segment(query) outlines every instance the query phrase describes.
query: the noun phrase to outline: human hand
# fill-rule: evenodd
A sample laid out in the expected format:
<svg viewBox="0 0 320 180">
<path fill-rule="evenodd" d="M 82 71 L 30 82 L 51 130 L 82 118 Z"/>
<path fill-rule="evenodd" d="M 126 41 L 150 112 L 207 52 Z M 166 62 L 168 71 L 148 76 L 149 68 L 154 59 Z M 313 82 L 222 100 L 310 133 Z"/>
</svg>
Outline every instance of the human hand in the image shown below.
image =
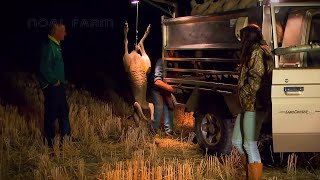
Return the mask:
<svg viewBox="0 0 320 180">
<path fill-rule="evenodd" d="M 60 84 L 60 80 L 59 80 L 53 85 L 55 86 L 59 86 Z"/>
</svg>

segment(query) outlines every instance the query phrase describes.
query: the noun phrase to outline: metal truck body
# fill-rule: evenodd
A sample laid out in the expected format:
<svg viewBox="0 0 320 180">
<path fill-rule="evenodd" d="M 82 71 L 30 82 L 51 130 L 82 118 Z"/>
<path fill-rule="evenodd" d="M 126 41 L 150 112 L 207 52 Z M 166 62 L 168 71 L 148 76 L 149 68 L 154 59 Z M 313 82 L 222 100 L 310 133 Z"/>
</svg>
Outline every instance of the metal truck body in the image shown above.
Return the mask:
<svg viewBox="0 0 320 180">
<path fill-rule="evenodd" d="M 238 69 L 240 53 L 239 31 L 248 24 L 253 23 L 258 24 L 262 29 L 265 40 L 273 50 L 276 67 L 273 72 L 272 99 L 272 112 L 265 123 L 272 122 L 270 132 L 273 136 L 273 147 L 275 152 L 320 152 L 320 91 L 320 2 L 313 1 L 293 2 L 288 0 L 284 2 L 280 0 L 279 4 L 266 1 L 257 1 L 257 6 L 245 9 L 240 9 L 216 14 L 201 16 L 192 16 L 173 18 L 162 18 L 163 47 L 164 74 L 166 83 L 182 89 L 183 93 L 175 95 L 178 104 L 185 106 L 185 110 L 195 112 L 195 130 L 200 145 L 210 153 L 227 153 L 231 151 L 231 141 L 234 119 L 240 111 L 237 94 Z M 173 55 L 168 51 L 175 51 Z"/>
</svg>

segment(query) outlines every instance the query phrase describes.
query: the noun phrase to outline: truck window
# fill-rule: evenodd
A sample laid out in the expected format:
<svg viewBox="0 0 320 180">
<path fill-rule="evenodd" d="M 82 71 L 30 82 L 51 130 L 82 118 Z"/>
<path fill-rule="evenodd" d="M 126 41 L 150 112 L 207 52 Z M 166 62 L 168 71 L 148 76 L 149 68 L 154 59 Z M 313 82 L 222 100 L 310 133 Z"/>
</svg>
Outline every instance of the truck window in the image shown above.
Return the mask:
<svg viewBox="0 0 320 180">
<path fill-rule="evenodd" d="M 305 30 L 305 21 L 304 14 L 302 13 L 298 13 L 292 12 L 294 13 L 289 14 L 285 27 L 282 44 L 282 47 L 288 47 L 298 45 L 305 44 L 304 39 L 302 35 Z M 283 67 L 302 67 L 303 53 L 290 53 L 292 54 L 281 55 L 280 58 L 280 66 Z"/>
<path fill-rule="evenodd" d="M 310 44 L 312 43 L 316 43 L 320 44 L 320 30 L 319 32 L 320 26 L 320 14 L 315 14 L 312 19 L 310 28 L 309 39 L 308 43 Z M 307 52 L 307 63 L 308 67 L 320 67 L 320 51 L 315 51 L 311 52 Z"/>
</svg>

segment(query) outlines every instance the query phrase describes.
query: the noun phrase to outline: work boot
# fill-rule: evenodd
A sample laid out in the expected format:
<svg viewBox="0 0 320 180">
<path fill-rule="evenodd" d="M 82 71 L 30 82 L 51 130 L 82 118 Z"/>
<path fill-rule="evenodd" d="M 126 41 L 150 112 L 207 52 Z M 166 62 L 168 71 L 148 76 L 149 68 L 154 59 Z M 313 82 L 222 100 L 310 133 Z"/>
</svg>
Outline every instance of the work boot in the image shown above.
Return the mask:
<svg viewBox="0 0 320 180">
<path fill-rule="evenodd" d="M 245 153 L 241 155 L 240 156 L 240 157 L 242 168 L 245 173 L 245 178 L 242 179 L 248 179 L 248 163 L 246 154 Z"/>
<path fill-rule="evenodd" d="M 261 163 L 256 162 L 248 164 L 248 180 L 261 180 L 263 169 L 263 164 Z"/>
</svg>

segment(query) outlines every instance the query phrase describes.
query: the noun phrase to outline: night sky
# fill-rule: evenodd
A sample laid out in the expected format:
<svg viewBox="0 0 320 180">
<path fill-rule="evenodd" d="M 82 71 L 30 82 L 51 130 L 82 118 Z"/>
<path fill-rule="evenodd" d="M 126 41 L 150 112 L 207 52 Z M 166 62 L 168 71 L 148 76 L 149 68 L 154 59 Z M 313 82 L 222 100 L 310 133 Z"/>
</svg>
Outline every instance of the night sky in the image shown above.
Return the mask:
<svg viewBox="0 0 320 180">
<path fill-rule="evenodd" d="M 47 38 L 48 26 L 52 21 L 61 21 L 66 25 L 67 35 L 65 39 L 62 43 L 62 48 L 65 64 L 66 79 L 82 87 L 100 88 L 123 88 L 123 84 L 128 84 L 126 75 L 123 69 L 122 60 L 124 51 L 123 42 L 123 26 L 126 19 L 129 24 L 129 51 L 133 50 L 135 39 L 136 6 L 131 4 L 129 0 L 120 0 L 88 1 L 80 0 L 78 1 L 49 1 L 37 2 L 33 1 L 23 2 L 8 1 L 2 7 L 1 11 L 3 38 L 1 45 L 1 67 L 8 70 L 12 68 L 33 73 L 37 73 L 38 67 L 40 45 L 43 40 Z M 145 42 L 145 48 L 153 64 L 161 55 L 161 45 L 162 41 L 161 32 L 161 16 L 165 14 L 158 9 L 142 1 L 139 6 L 139 39 L 141 38 L 148 24 L 151 23 L 151 32 Z M 167 10 L 167 5 L 156 3 Z M 105 81 L 104 84 L 96 83 Z M 112 79 L 112 82 L 104 79 Z"/>
</svg>

